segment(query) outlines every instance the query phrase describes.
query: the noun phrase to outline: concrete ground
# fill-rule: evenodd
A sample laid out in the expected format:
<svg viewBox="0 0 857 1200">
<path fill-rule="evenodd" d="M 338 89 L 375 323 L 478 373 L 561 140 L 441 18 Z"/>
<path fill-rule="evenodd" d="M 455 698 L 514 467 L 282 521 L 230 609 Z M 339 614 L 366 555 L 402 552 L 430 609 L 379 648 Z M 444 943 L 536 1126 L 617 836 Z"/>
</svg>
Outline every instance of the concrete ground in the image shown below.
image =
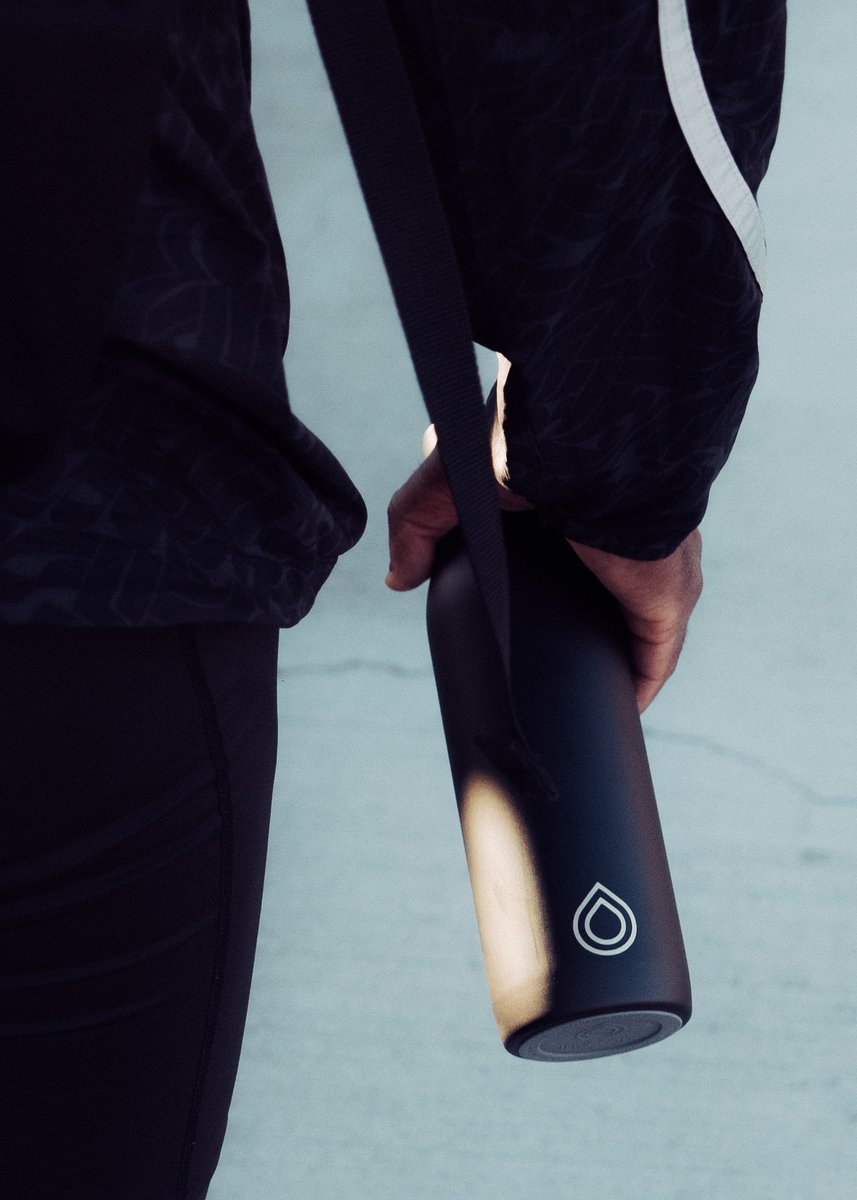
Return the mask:
<svg viewBox="0 0 857 1200">
<path fill-rule="evenodd" d="M 255 54 L 254 109 L 290 264 L 295 315 L 286 367 L 295 408 L 343 460 L 367 499 L 371 523 L 362 544 L 342 562 L 305 623 L 281 635 L 281 743 L 264 911 L 245 1046 L 226 1144 L 209 1200 L 400 1200 L 512 1200 L 540 1196 L 597 1200 L 851 1200 L 857 1175 L 857 567 L 855 345 L 857 27 L 850 0 L 792 3 L 787 85 L 779 143 L 760 197 L 768 230 L 770 277 L 761 330 L 762 372 L 733 455 L 715 487 L 703 527 L 706 583 L 678 673 L 644 717 L 644 727 L 691 967 L 696 1012 L 686 1031 L 639 1053 L 574 1065 L 522 1063 L 503 1052 L 491 1016 L 424 632 L 425 591 L 402 597 L 385 591 L 387 497 L 416 464 L 426 419 L 302 4 L 297 0 L 253 0 Z"/>
</svg>

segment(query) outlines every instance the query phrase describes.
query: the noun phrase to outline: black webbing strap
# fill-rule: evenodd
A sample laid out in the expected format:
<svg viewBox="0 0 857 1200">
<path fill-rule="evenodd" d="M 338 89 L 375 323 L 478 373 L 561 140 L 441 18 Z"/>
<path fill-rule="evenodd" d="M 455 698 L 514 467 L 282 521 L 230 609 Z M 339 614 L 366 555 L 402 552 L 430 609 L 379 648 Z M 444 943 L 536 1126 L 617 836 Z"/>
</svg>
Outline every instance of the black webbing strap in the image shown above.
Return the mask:
<svg viewBox="0 0 857 1200">
<path fill-rule="evenodd" d="M 438 435 L 439 449 L 478 582 L 504 657 L 508 657 L 508 590 L 495 483 L 490 457 L 482 392 L 459 273 L 410 86 L 382 0 L 310 0 L 309 5 L 319 46 L 388 275 L 422 394 Z"/>
<path fill-rule="evenodd" d="M 450 235 L 409 82 L 383 0 L 307 0 L 316 36 L 387 273 L 423 397 L 438 436 L 439 449 L 466 545 L 503 664 L 509 700 L 511 750 L 521 770 L 548 785 L 527 746 L 514 713 L 510 674 L 508 573 L 484 404 L 463 288 Z"/>
</svg>

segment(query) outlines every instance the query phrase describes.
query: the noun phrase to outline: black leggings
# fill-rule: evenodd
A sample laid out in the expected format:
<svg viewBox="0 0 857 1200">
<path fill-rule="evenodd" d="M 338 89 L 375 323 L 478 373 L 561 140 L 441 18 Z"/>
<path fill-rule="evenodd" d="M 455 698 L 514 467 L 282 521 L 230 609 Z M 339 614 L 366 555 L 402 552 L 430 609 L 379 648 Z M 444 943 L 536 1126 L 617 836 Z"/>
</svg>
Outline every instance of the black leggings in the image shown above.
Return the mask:
<svg viewBox="0 0 857 1200">
<path fill-rule="evenodd" d="M 223 624 L 136 630 L 0 626 L 0 1190 L 16 1200 L 203 1200 L 220 1153 L 240 1052 L 257 936 L 277 746 L 276 669 L 279 631 L 276 627 Z"/>
</svg>

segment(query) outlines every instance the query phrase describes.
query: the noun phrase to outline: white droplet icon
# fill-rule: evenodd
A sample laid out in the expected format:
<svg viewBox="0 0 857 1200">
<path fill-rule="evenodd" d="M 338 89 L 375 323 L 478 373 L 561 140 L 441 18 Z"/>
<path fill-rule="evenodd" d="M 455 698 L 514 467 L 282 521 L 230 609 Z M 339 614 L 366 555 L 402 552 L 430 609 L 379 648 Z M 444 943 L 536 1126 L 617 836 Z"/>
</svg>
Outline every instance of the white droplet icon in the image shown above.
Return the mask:
<svg viewBox="0 0 857 1200">
<path fill-rule="evenodd" d="M 589 952 L 604 956 L 621 954 L 631 946 L 637 936 L 637 923 L 632 910 L 621 898 L 601 883 L 596 882 L 575 912 L 573 926 L 575 938 Z M 597 934 L 592 926 L 597 916 L 601 918 L 599 922 L 603 932 Z M 603 931 L 605 922 L 610 932 L 608 936 Z"/>
</svg>

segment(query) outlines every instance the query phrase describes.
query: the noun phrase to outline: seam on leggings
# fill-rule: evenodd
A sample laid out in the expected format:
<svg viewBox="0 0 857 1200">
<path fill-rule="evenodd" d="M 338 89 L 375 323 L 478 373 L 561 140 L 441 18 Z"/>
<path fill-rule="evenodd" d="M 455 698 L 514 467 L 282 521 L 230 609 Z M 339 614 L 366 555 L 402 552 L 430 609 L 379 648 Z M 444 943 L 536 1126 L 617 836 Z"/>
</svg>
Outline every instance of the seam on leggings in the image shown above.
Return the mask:
<svg viewBox="0 0 857 1200">
<path fill-rule="evenodd" d="M 209 755 L 214 772 L 215 786 L 221 825 L 221 880 L 214 969 L 209 996 L 202 1047 L 195 1080 L 182 1155 L 176 1200 L 185 1200 L 203 1095 L 220 1007 L 232 903 L 232 870 L 233 830 L 228 765 L 214 701 L 199 654 L 192 626 L 178 626 L 179 639 L 197 699 L 208 744 Z"/>
</svg>

